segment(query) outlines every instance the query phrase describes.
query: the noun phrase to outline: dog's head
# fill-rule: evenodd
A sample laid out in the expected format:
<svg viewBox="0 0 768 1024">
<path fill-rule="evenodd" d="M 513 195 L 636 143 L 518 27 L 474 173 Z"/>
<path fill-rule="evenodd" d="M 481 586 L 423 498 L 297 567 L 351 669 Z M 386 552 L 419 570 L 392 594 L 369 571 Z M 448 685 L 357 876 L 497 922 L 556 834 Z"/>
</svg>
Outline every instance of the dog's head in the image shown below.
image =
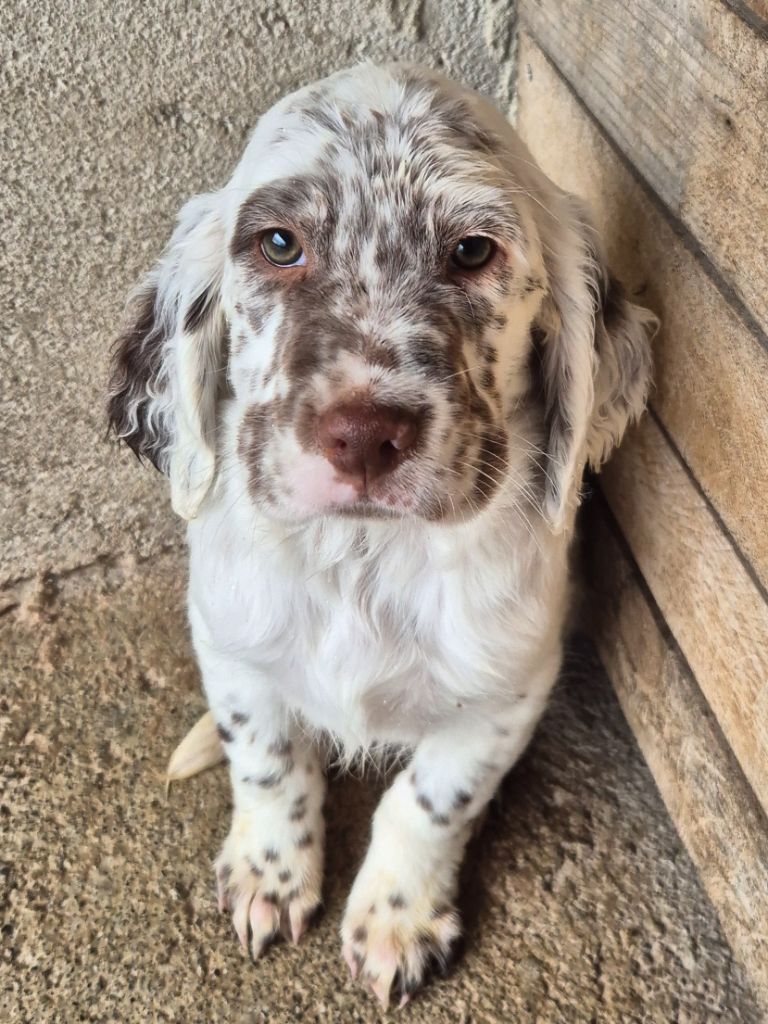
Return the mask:
<svg viewBox="0 0 768 1024">
<path fill-rule="evenodd" d="M 217 473 L 242 473 L 251 498 L 269 515 L 294 521 L 319 515 L 410 516 L 450 521 L 475 515 L 505 491 L 540 487 L 540 506 L 556 530 L 568 522 L 585 462 L 598 466 L 644 404 L 649 378 L 648 314 L 625 301 L 607 275 L 596 236 L 578 202 L 558 189 L 538 170 L 504 118 L 478 97 L 423 69 L 363 65 L 287 97 L 262 117 L 228 186 L 185 205 L 167 251 L 134 300 L 133 321 L 115 348 L 109 403 L 109 418 L 117 435 L 170 476 L 174 508 L 184 517 L 194 517 Z"/>
</svg>

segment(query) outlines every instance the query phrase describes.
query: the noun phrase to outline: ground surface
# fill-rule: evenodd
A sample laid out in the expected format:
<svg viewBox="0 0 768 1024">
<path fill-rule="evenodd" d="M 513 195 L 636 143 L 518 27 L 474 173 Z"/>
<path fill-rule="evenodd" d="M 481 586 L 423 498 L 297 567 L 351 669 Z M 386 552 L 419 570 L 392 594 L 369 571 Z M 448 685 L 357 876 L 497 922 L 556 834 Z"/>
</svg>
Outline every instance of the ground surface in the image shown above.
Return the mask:
<svg viewBox="0 0 768 1024">
<path fill-rule="evenodd" d="M 180 785 L 165 800 L 161 776 L 168 753 L 203 708 L 182 617 L 183 560 L 172 551 L 143 566 L 106 564 L 17 592 L 18 605 L 1 616 L 3 760 L 3 955 L 0 1018 L 3 1022 L 172 1021 L 188 1024 L 287 1022 L 368 1022 L 382 1019 L 371 998 L 350 983 L 339 954 L 337 934 L 343 902 L 364 847 L 379 780 L 335 779 L 330 786 L 326 914 L 298 949 L 279 944 L 255 967 L 242 957 L 225 918 L 216 913 L 210 862 L 226 830 L 230 796 L 223 767 Z M 528 755 L 509 778 L 468 860 L 463 900 L 469 947 L 459 969 L 397 1016 L 404 1021 L 543 1024 L 758 1022 L 759 1017 L 600 669 L 583 650 L 566 676 Z"/>
</svg>

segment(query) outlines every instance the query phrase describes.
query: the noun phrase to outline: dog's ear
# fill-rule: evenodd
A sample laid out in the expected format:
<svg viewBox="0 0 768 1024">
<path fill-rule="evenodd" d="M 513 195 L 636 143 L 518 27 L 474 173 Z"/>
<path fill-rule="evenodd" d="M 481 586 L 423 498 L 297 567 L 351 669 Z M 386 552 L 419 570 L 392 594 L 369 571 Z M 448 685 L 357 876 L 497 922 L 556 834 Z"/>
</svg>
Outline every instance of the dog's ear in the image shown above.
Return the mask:
<svg viewBox="0 0 768 1024">
<path fill-rule="evenodd" d="M 144 456 L 170 477 L 173 509 L 186 520 L 194 517 L 215 476 L 215 414 L 218 393 L 225 382 L 226 330 L 220 296 L 225 254 L 225 233 L 219 210 L 220 200 L 218 194 L 200 195 L 184 205 L 167 249 L 129 303 L 129 324 L 114 346 L 110 375 L 108 413 L 111 430 L 128 444 L 141 460 Z"/>
<path fill-rule="evenodd" d="M 549 224 L 551 237 L 543 237 L 548 288 L 535 322 L 540 339 L 548 426 L 546 512 L 554 530 L 563 530 L 570 518 L 569 512 L 578 504 L 582 472 L 585 462 L 597 470 L 621 439 L 628 424 L 643 412 L 650 384 L 651 366 L 650 335 L 658 322 L 653 313 L 627 301 L 618 282 L 609 277 L 597 234 L 583 206 L 575 197 L 560 193 Z"/>
</svg>

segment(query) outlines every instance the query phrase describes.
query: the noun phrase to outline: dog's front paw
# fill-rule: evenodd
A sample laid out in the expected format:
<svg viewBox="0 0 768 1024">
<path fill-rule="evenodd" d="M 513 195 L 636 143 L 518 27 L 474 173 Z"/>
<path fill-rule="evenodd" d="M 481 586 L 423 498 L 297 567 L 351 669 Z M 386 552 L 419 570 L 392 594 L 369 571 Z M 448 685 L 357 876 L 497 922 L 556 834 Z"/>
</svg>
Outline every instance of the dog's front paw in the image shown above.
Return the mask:
<svg viewBox="0 0 768 1024">
<path fill-rule="evenodd" d="M 444 973 L 454 958 L 461 935 L 460 922 L 455 909 L 440 900 L 432 885 L 425 879 L 416 884 L 401 885 L 386 871 L 367 871 L 365 865 L 352 890 L 342 926 L 343 954 L 353 976 L 372 990 L 384 1008 L 388 1008 L 391 997 L 403 1006 L 432 972 Z"/>
<path fill-rule="evenodd" d="M 264 816 L 249 812 L 235 815 L 231 830 L 215 864 L 220 911 L 231 910 L 234 928 L 244 949 L 249 950 L 255 961 L 279 933 L 297 944 L 321 903 L 323 863 L 323 824 L 321 814 L 311 819 L 307 815 L 294 822 L 280 822 L 278 827 L 271 828 Z M 292 816 L 297 819 L 302 808 L 293 809 Z"/>
</svg>

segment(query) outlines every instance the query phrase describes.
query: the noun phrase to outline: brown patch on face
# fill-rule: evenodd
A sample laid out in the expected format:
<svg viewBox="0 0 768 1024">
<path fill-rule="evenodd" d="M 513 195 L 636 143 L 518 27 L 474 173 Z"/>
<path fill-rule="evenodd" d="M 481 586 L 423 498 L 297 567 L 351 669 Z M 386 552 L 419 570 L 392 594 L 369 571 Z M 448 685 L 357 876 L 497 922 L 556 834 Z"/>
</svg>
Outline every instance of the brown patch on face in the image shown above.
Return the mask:
<svg viewBox="0 0 768 1024">
<path fill-rule="evenodd" d="M 544 290 L 544 285 L 540 278 L 539 278 L 534 275 L 528 275 L 523 282 L 521 290 L 522 294 L 525 296 Z"/>
<path fill-rule="evenodd" d="M 309 205 L 313 195 L 311 179 L 297 176 L 278 183 L 274 183 L 259 189 L 242 204 L 239 211 L 230 247 L 230 256 L 235 263 L 243 260 L 252 261 L 258 251 L 258 241 L 262 233 L 271 227 L 287 226 L 285 219 L 287 211 L 298 210 Z"/>
<path fill-rule="evenodd" d="M 244 331 L 240 331 L 237 335 L 234 348 L 234 355 L 237 356 L 241 355 L 247 345 L 248 337 Z"/>
<path fill-rule="evenodd" d="M 506 463 L 507 447 L 507 440 L 503 431 L 498 428 L 489 428 L 481 435 L 480 449 L 477 460 L 476 478 L 472 498 L 478 507 L 484 507 L 496 491 L 502 481 Z"/>
<path fill-rule="evenodd" d="M 396 370 L 400 368 L 402 361 L 400 354 L 393 348 L 375 343 L 369 343 L 364 346 L 363 352 L 365 360 L 368 364 L 378 366 L 390 370 Z"/>
<path fill-rule="evenodd" d="M 249 325 L 254 332 L 258 334 L 262 331 L 268 318 L 268 310 L 265 305 L 256 306 L 252 304 L 248 308 L 246 314 L 246 318 Z"/>
<path fill-rule="evenodd" d="M 238 439 L 238 455 L 245 464 L 247 469 L 250 492 L 254 498 L 259 498 L 263 492 L 263 459 L 266 445 L 268 440 L 270 427 L 270 403 L 260 405 L 253 405 L 246 411 L 240 427 Z"/>
</svg>

